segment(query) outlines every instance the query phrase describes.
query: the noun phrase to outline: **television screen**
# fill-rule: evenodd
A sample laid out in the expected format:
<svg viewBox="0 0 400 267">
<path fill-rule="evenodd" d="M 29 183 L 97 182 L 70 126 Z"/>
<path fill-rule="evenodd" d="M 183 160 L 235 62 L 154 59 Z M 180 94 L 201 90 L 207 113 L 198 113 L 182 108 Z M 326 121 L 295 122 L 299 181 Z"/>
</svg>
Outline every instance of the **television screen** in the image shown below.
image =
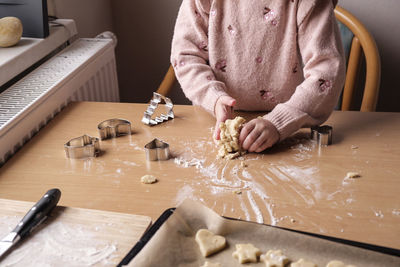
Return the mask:
<svg viewBox="0 0 400 267">
<path fill-rule="evenodd" d="M 49 30 L 47 8 L 47 0 L 0 0 L 0 18 L 10 16 L 19 18 L 22 22 L 23 26 L 23 37 L 42 38 L 46 38 L 49 34 Z"/>
</svg>

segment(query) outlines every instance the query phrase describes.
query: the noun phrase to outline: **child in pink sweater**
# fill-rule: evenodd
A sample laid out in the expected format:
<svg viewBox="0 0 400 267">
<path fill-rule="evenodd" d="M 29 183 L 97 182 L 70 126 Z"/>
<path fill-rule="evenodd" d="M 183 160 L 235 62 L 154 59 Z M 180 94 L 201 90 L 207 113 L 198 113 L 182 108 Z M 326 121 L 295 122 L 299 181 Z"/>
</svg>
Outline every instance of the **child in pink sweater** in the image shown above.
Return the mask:
<svg viewBox="0 0 400 267">
<path fill-rule="evenodd" d="M 345 71 L 345 63 L 340 36 L 333 10 L 337 0 L 183 0 L 176 23 L 172 44 L 171 62 L 185 95 L 196 105 L 200 105 L 216 117 L 215 138 L 219 138 L 219 124 L 233 116 L 233 109 L 251 111 L 267 111 L 266 115 L 252 120 L 245 124 L 240 134 L 240 140 L 242 147 L 250 152 L 260 152 L 287 137 L 302 127 L 307 127 L 323 123 L 330 115 L 337 102 L 344 83 Z"/>
</svg>

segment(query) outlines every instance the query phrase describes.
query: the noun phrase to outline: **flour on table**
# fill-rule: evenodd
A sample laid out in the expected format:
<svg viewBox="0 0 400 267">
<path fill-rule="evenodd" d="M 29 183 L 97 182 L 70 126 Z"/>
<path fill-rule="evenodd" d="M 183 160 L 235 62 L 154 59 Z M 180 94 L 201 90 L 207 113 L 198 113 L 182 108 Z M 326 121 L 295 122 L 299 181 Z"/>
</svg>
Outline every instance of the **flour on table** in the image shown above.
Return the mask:
<svg viewBox="0 0 400 267">
<path fill-rule="evenodd" d="M 157 182 L 158 181 L 156 177 L 152 175 L 145 175 L 141 177 L 141 182 L 145 184 L 152 184 Z"/>
<path fill-rule="evenodd" d="M 201 252 L 204 257 L 206 257 L 216 253 L 222 250 L 226 247 L 226 241 L 225 237 L 218 235 L 217 235 L 210 231 L 206 229 L 201 229 L 197 231 L 195 238 L 196 241 L 199 246 Z"/>
<path fill-rule="evenodd" d="M 101 266 L 115 266 L 118 261 L 115 254 L 118 248 L 116 243 L 103 240 L 96 235 L 93 231 L 93 227 L 69 223 L 57 222 L 53 222 L 49 224 L 44 223 L 28 238 L 13 248 L 11 253 L 1 260 L 1 266 L 71 266 L 71 267 L 100 265 Z M 0 217 L 0 232 L 7 232 L 17 224 L 21 218 L 13 217 Z M 99 232 L 103 229 L 103 225 L 98 225 Z"/>
<path fill-rule="evenodd" d="M 245 153 L 241 148 L 239 142 L 239 137 L 240 131 L 243 126 L 245 119 L 239 116 L 232 120 L 227 120 L 219 125 L 220 131 L 221 129 L 220 136 L 218 156 L 220 158 L 233 159 L 239 157 Z"/>
</svg>

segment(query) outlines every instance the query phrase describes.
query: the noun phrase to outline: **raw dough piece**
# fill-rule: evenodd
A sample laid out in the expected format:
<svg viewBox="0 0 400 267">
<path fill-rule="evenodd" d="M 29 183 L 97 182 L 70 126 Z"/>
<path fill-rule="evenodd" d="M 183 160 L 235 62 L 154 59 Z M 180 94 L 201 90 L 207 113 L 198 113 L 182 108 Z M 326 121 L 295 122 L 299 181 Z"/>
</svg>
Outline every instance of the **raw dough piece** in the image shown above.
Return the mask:
<svg viewBox="0 0 400 267">
<path fill-rule="evenodd" d="M 330 261 L 326 266 L 327 267 L 355 267 L 357 266 L 351 265 L 347 265 L 342 262 L 337 260 L 332 260 L 334 261 Z"/>
<path fill-rule="evenodd" d="M 252 244 L 236 244 L 236 251 L 231 255 L 235 258 L 238 259 L 239 263 L 244 264 L 242 263 L 247 263 L 251 262 L 255 263 L 258 261 L 257 257 L 261 255 L 261 251 Z"/>
<path fill-rule="evenodd" d="M 236 190 L 232 191 L 233 193 L 238 195 L 242 194 L 242 191 L 239 189 L 234 189 Z"/>
<path fill-rule="evenodd" d="M 221 264 L 219 263 L 213 263 L 206 261 L 204 265 L 200 266 L 203 267 L 221 267 Z"/>
<path fill-rule="evenodd" d="M 226 241 L 225 237 L 218 235 L 216 235 L 212 232 L 206 229 L 199 229 L 196 234 L 195 239 L 199 246 L 201 252 L 204 257 L 206 257 L 220 251 L 226 247 Z"/>
<path fill-rule="evenodd" d="M 289 261 L 289 259 L 284 255 L 283 254 L 281 250 L 269 250 L 265 255 L 261 255 L 260 260 L 266 263 L 266 267 L 284 267 Z"/>
<path fill-rule="evenodd" d="M 145 184 L 152 184 L 157 182 L 158 181 L 156 177 L 152 175 L 145 175 L 141 177 L 141 182 Z"/>
<path fill-rule="evenodd" d="M 303 260 L 305 259 L 301 259 L 296 262 L 292 263 L 291 263 L 290 267 L 316 267 L 318 266 L 314 263 L 309 261 Z"/>
<path fill-rule="evenodd" d="M 241 117 L 237 117 L 232 120 L 227 120 L 219 126 L 221 131 L 220 136 L 218 156 L 220 158 L 233 159 L 242 155 L 246 152 L 242 151 L 239 142 L 239 137 L 240 131 L 243 126 L 245 119 Z"/>
<path fill-rule="evenodd" d="M 358 178 L 362 176 L 358 173 L 356 172 L 349 172 L 346 174 L 346 178 Z"/>
</svg>

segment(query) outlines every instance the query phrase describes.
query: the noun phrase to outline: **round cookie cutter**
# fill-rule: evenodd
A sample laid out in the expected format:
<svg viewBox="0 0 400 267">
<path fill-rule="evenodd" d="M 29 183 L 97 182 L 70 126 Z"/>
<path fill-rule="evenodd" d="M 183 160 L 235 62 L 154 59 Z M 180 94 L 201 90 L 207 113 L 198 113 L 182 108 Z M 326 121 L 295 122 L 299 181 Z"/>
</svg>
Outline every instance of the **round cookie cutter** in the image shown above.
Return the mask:
<svg viewBox="0 0 400 267">
<path fill-rule="evenodd" d="M 318 145 L 321 146 L 327 146 L 332 144 L 332 134 L 333 130 L 332 126 L 326 125 L 322 125 L 324 126 L 315 126 L 311 128 L 311 139 L 317 141 Z"/>
<path fill-rule="evenodd" d="M 157 161 L 168 160 L 170 157 L 169 144 L 160 140 L 156 138 L 147 144 L 145 145 L 146 159 L 149 161 Z"/>
</svg>

